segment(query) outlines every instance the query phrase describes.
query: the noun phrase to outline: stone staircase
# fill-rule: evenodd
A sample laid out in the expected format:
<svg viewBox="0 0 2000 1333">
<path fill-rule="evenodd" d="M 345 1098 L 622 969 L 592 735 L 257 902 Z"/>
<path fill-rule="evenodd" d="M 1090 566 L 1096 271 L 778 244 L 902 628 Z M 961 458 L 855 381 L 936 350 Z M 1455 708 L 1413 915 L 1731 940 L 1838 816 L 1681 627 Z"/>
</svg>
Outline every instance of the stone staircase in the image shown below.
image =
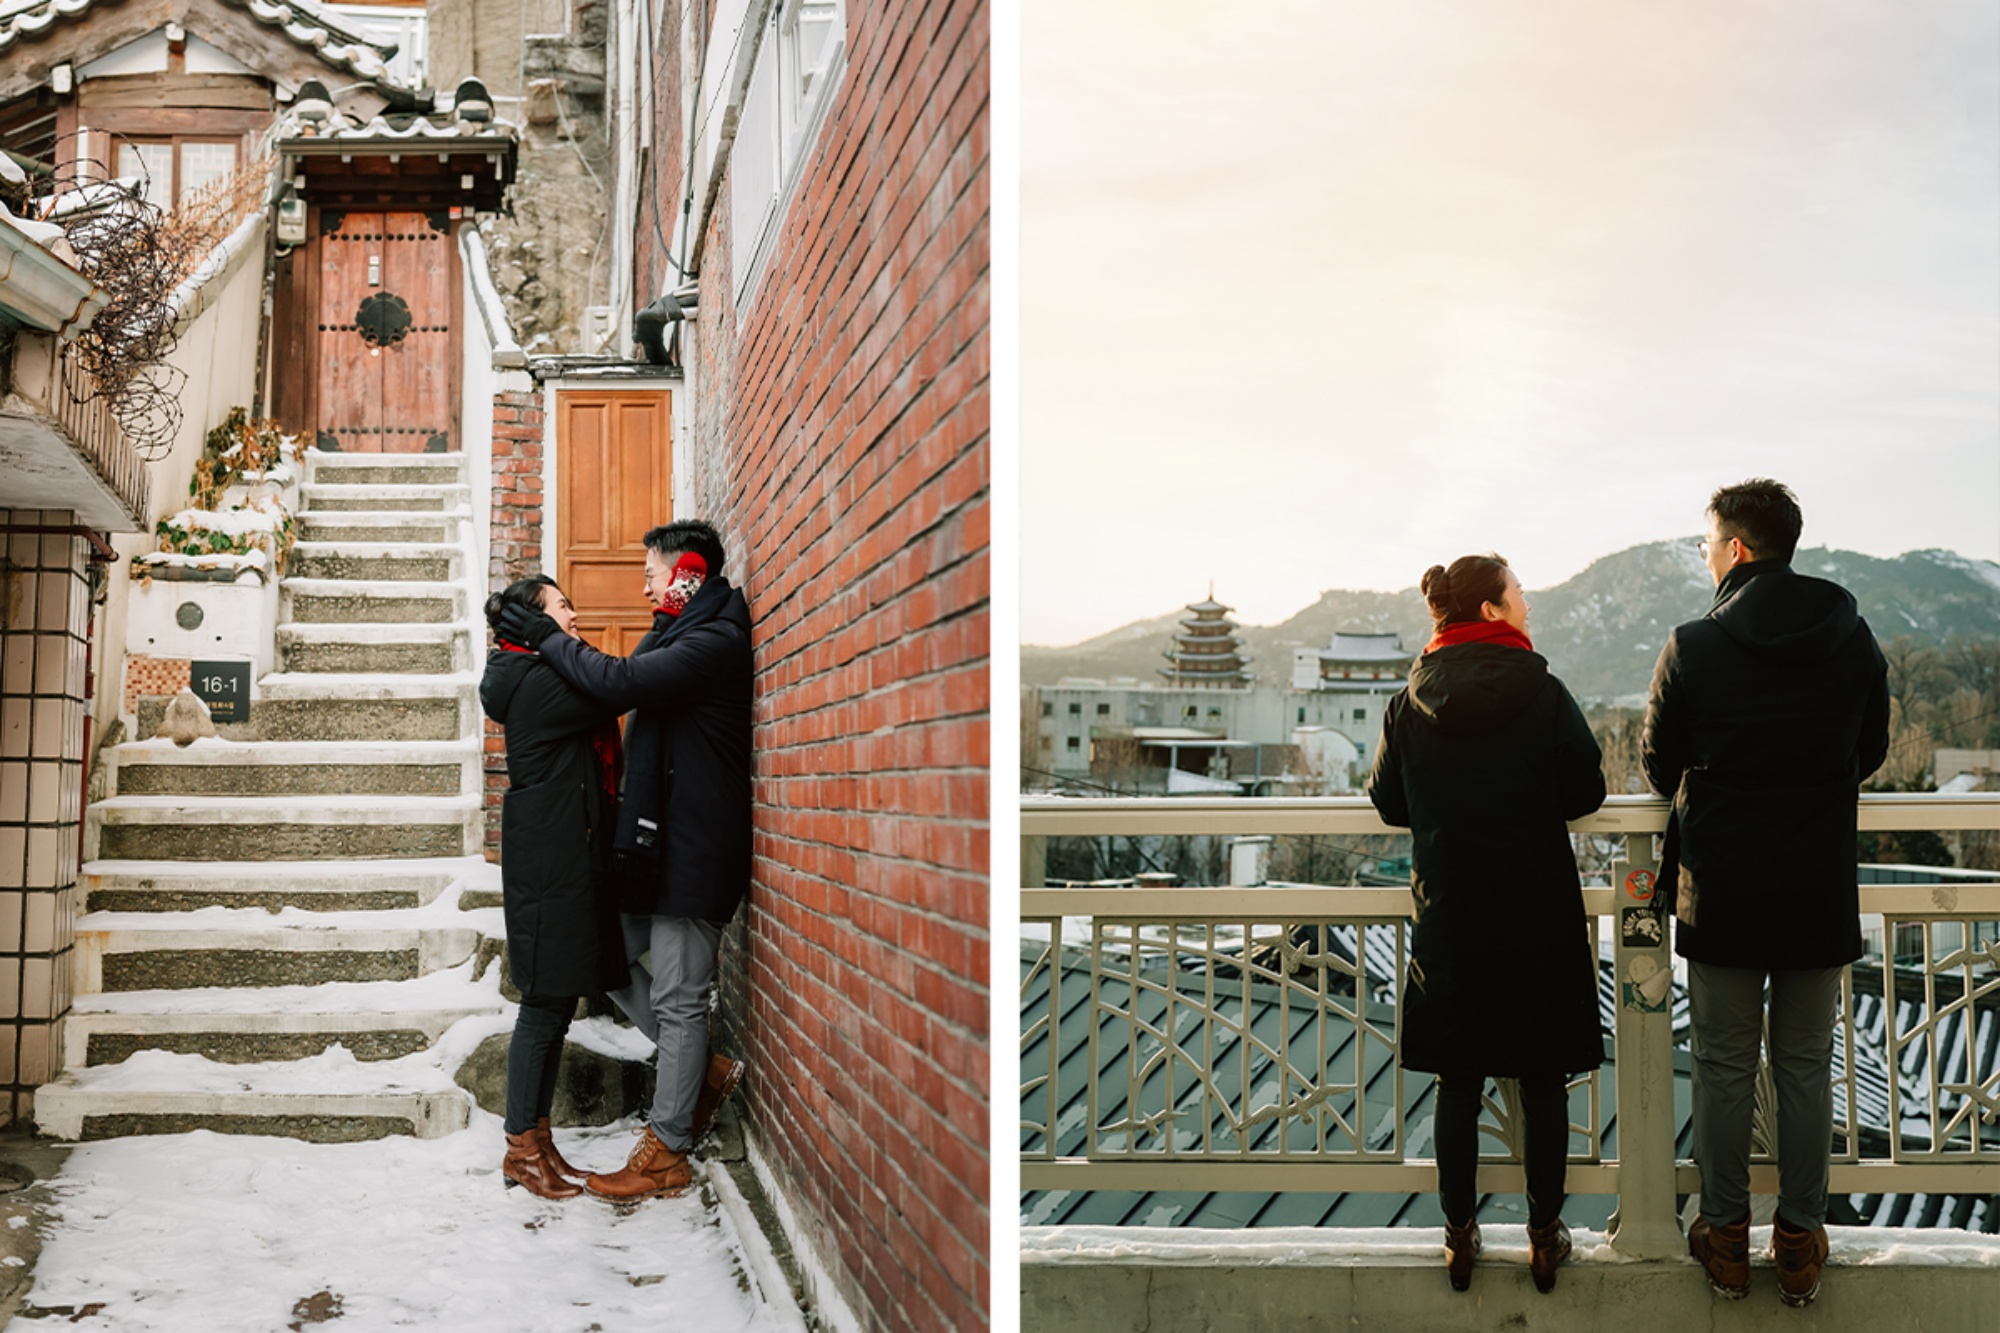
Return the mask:
<svg viewBox="0 0 2000 1333">
<path fill-rule="evenodd" d="M 78 919 L 73 1006 L 64 1024 L 65 1073 L 36 1094 L 41 1131 L 68 1140 L 205 1128 L 340 1142 L 390 1134 L 441 1135 L 467 1125 L 473 1100 L 452 1078 L 466 1051 L 441 1048 L 460 1019 L 502 1012 L 495 976 L 478 974 L 496 953 L 497 909 L 461 910 L 461 898 L 498 887 L 481 851 L 481 718 L 475 690 L 484 637 L 478 607 L 485 572 L 474 551 L 464 456 L 307 453 L 299 536 L 281 588 L 276 670 L 259 681 L 249 720 L 182 749 L 157 738 L 121 744 L 110 757 L 108 796 L 87 810 L 84 915 Z M 158 720 L 149 709 L 138 730 L 147 737 Z M 491 1035 L 498 1018 L 460 1044 Z"/>
</svg>

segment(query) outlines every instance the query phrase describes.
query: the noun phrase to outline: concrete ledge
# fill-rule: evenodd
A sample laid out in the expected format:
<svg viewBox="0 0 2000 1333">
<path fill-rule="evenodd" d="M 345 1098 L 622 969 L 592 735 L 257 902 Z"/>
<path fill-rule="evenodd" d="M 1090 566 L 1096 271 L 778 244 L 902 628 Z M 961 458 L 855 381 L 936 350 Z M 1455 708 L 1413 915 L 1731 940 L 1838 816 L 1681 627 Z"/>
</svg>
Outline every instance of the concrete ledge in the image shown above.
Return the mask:
<svg viewBox="0 0 2000 1333">
<path fill-rule="evenodd" d="M 1393 1329 L 1405 1333 L 1435 1330 L 1685 1328 L 1717 1331 L 1820 1328 L 1865 1329 L 1872 1333 L 1968 1333 L 2000 1327 L 2000 1238 L 1957 1232 L 1832 1227 L 1833 1257 L 1814 1305 L 1804 1312 L 1783 1306 L 1769 1262 L 1753 1267 L 1751 1296 L 1735 1302 L 1713 1295 L 1694 1261 L 1622 1262 L 1595 1232 L 1577 1232 L 1578 1254 L 1548 1296 L 1536 1291 L 1529 1276 L 1523 1227 L 1487 1226 L 1486 1249 L 1468 1292 L 1452 1292 L 1443 1271 L 1441 1230 L 1411 1228 L 1347 1233 L 1301 1229 L 1203 1231 L 1136 1228 L 1023 1228 L 1021 1281 L 1023 1333 L 1244 1333 L 1265 1329 Z M 1768 1244 L 1768 1228 L 1753 1229 L 1753 1249 Z"/>
</svg>

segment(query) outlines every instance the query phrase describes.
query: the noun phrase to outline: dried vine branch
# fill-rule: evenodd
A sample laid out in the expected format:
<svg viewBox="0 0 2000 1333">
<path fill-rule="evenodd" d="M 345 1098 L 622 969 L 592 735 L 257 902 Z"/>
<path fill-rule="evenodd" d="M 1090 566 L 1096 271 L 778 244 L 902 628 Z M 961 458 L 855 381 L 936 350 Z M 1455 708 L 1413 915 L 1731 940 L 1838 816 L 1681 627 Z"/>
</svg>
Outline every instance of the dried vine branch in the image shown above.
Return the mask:
<svg viewBox="0 0 2000 1333">
<path fill-rule="evenodd" d="M 230 232 L 261 204 L 270 166 L 265 159 L 186 197 L 170 212 L 147 199 L 149 181 L 142 175 L 118 178 L 108 164 L 81 154 L 73 136 L 57 143 L 51 172 L 30 176 L 30 214 L 62 226 L 79 270 L 109 294 L 110 301 L 73 344 L 75 358 L 89 376 L 72 378 L 69 392 L 78 403 L 102 399 L 141 458 L 154 461 L 169 452 L 182 426 L 181 394 L 187 375 L 168 361 L 180 334 L 180 308 L 173 295 Z"/>
</svg>

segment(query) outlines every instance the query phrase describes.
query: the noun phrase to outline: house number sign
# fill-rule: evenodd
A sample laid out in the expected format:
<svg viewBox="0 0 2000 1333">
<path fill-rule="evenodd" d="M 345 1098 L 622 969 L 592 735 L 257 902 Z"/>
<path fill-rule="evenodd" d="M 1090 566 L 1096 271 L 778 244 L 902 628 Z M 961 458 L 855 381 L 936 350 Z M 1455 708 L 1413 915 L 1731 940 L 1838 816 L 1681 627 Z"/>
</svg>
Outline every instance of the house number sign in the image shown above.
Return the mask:
<svg viewBox="0 0 2000 1333">
<path fill-rule="evenodd" d="M 218 723 L 243 722 L 249 719 L 250 693 L 250 663 L 242 661 L 196 661 L 191 663 L 191 686 L 193 691 L 208 707 L 212 721 Z"/>
</svg>

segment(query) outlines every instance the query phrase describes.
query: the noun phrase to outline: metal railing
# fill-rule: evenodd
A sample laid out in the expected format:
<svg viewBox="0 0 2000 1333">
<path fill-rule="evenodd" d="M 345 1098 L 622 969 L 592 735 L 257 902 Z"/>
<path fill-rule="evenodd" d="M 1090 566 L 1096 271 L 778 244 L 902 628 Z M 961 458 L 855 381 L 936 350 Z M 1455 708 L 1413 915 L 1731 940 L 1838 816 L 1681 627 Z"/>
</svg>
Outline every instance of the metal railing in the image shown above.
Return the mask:
<svg viewBox="0 0 2000 1333">
<path fill-rule="evenodd" d="M 1213 888 L 1040 887 L 1022 888 L 1022 1187 L 1026 1190 L 1209 1190 L 1427 1192 L 1435 1188 L 1435 1163 L 1407 1155 L 1405 1113 L 1413 1096 L 1397 1058 L 1396 1008 L 1412 906 L 1408 889 L 1275 885 Z M 1924 931 L 1922 967 L 1898 968 L 1893 959 L 1844 977 L 1835 1055 L 1836 1143 L 1831 1185 L 1836 1192 L 2000 1193 L 2000 1071 L 1989 1036 L 2000 1020 L 2000 947 L 1989 924 L 2000 920 L 2000 872 L 1990 882 L 1861 886 L 1861 912 Z M 1698 1171 L 1675 1153 L 1673 965 L 1669 940 L 1621 927 L 1621 912 L 1649 908 L 1666 801 L 1616 796 L 1570 830 L 1624 839 L 1607 886 L 1583 889 L 1594 939 L 1609 939 L 1617 1156 L 1601 1154 L 1603 1072 L 1592 1072 L 1571 1086 L 1587 1105 L 1588 1124 L 1572 1126 L 1571 1192 L 1618 1195 L 1613 1244 L 1636 1258 L 1682 1252 L 1674 1196 L 1699 1189 Z M 1365 799 L 1021 799 L 1024 879 L 1041 879 L 1047 837 L 1392 834 Z M 1870 794 L 1860 800 L 1862 831 L 2000 829 L 2000 795 Z M 1518 1150 L 1520 1125 L 1504 1082 L 1489 1133 Z M 1520 1191 L 1524 1182 L 1515 1150 L 1512 1164 L 1482 1163 L 1482 1188 Z M 1769 1080 L 1760 1077 L 1759 1149 L 1772 1141 Z M 1761 1152 L 1752 1189 L 1775 1193 L 1776 1169 Z M 1940 923 L 1958 923 L 1957 942 L 1929 947 Z"/>
<path fill-rule="evenodd" d="M 143 531 L 150 526 L 150 475 L 146 464 L 120 427 L 107 398 L 97 395 L 94 381 L 79 362 L 73 345 L 65 341 L 58 348 L 48 410 L 75 450 L 84 458 Z"/>
</svg>

